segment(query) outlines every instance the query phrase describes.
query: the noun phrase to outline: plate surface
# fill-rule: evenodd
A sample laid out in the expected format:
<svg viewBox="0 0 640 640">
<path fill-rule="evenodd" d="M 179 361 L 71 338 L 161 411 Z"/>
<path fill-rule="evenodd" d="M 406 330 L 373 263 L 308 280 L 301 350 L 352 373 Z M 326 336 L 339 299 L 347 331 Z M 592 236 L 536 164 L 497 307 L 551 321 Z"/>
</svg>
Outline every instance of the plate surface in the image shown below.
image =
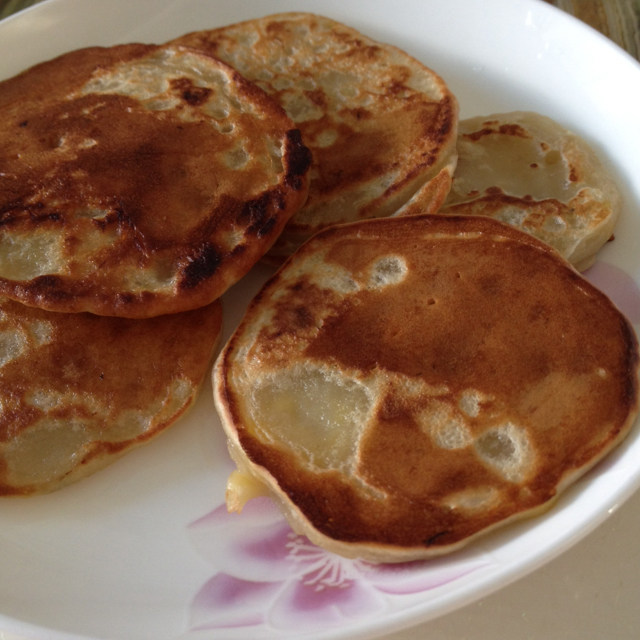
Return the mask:
<svg viewBox="0 0 640 640">
<path fill-rule="evenodd" d="M 271 503 L 263 498 L 250 503 L 241 516 L 227 516 L 223 506 L 224 482 L 232 469 L 207 385 L 190 415 L 161 437 L 87 480 L 47 497 L 0 501 L 0 630 L 53 640 L 77 638 L 121 640 L 196 640 L 244 638 L 370 638 L 441 615 L 508 585 L 563 552 L 595 528 L 640 485 L 640 435 L 637 425 L 623 445 L 568 491 L 548 514 L 489 535 L 464 551 L 436 561 L 391 567 L 377 567 L 328 555 L 293 535 Z M 50 0 L 0 23 L 0 78 L 8 77 L 30 65 L 76 47 L 136 41 L 161 42 L 190 31 L 284 10 L 315 10 L 410 52 L 442 75 L 459 99 L 462 117 L 516 109 L 540 110 L 581 134 L 605 156 L 618 178 L 626 205 L 614 241 L 605 247 L 588 277 L 609 294 L 638 329 L 640 322 L 640 256 L 634 239 L 640 237 L 640 176 L 636 170 L 640 133 L 636 112 L 640 103 L 640 64 L 594 31 L 542 2 L 527 0 L 411 0 L 359 3 L 328 0 L 321 4 L 299 0 L 252 3 L 235 0 L 84 0 Z M 227 336 L 267 273 L 258 267 L 225 297 Z"/>
</svg>

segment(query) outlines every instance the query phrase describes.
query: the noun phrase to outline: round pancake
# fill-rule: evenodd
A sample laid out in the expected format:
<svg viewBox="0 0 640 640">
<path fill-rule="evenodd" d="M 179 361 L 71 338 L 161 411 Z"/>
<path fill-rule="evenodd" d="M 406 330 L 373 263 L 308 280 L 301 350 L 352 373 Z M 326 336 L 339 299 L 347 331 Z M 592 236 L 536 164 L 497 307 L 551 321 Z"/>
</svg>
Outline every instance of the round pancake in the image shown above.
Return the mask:
<svg viewBox="0 0 640 640">
<path fill-rule="evenodd" d="M 70 314 L 48 312 L 0 298 L 0 495 L 24 495 L 46 493 L 74 482 L 102 468 L 133 448 L 147 442 L 174 423 L 193 404 L 202 382 L 207 376 L 221 330 L 222 314 L 219 300 L 196 310 L 141 320 L 106 317 L 86 313 Z"/>
<path fill-rule="evenodd" d="M 288 255 L 307 237 L 328 225 L 393 214 L 419 187 L 432 182 L 431 205 L 435 211 L 442 203 L 449 190 L 456 157 L 457 103 L 444 81 L 432 70 L 396 47 L 375 41 L 353 29 L 323 16 L 295 12 L 267 16 L 215 29 L 189 33 L 173 41 L 206 51 L 230 64 L 276 99 L 300 128 L 304 143 L 311 149 L 313 156 L 309 196 L 306 205 L 292 217 L 270 254 L 275 258 Z"/>
<path fill-rule="evenodd" d="M 613 179 L 595 152 L 585 141 L 552 119 L 534 112 L 511 112 L 467 119 L 460 122 L 458 144 L 459 158 L 451 190 L 441 212 L 468 215 L 486 215 L 508 223 L 534 235 L 554 247 L 580 271 L 592 264 L 599 249 L 611 238 L 621 207 L 620 197 Z"/>
<path fill-rule="evenodd" d="M 291 120 L 271 98 L 228 66 L 203 53 L 179 47 L 133 44 L 77 50 L 36 66 L 0 84 L 0 293 L 26 304 L 55 311 L 92 313 L 125 317 L 147 317 L 190 309 L 210 303 L 242 276 L 272 245 L 286 221 L 305 201 L 310 156 Z"/>
<path fill-rule="evenodd" d="M 354 223 L 321 232 L 300 248 L 253 300 L 244 319 L 221 353 L 214 368 L 214 393 L 231 454 L 241 473 L 265 485 L 281 505 L 293 528 L 332 552 L 377 561 L 406 561 L 450 552 L 490 529 L 547 508 L 559 493 L 623 439 L 637 412 L 638 347 L 633 329 L 615 306 L 546 244 L 507 225 L 485 217 L 413 216 Z M 243 502 L 232 477 L 226 501 L 236 511 Z"/>
</svg>

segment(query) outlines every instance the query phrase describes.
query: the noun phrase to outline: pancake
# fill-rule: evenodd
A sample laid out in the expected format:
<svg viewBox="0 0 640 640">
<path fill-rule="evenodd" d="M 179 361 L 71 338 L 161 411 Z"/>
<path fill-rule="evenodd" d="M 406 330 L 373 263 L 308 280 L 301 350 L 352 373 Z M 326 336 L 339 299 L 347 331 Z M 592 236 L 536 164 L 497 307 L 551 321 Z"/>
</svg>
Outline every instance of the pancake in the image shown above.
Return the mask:
<svg viewBox="0 0 640 640">
<path fill-rule="evenodd" d="M 227 504 L 230 510 L 240 510 L 253 485 L 259 485 L 277 500 L 293 528 L 329 551 L 373 561 L 400 562 L 447 553 L 502 524 L 546 510 L 560 493 L 620 442 L 628 432 L 638 410 L 638 346 L 632 326 L 610 301 L 543 242 L 491 218 L 435 215 L 386 218 L 345 225 L 318 233 L 292 256 L 253 299 L 243 320 L 218 357 L 214 370 L 214 398 L 238 472 L 228 481 Z"/>
<path fill-rule="evenodd" d="M 203 381 L 207 376 L 220 333 L 222 320 L 221 305 L 218 301 L 196 310 L 143 320 L 113 318 L 84 313 L 70 314 L 48 312 L 0 298 L 0 495 L 30 495 L 53 491 L 87 476 L 104 467 L 135 447 L 148 442 L 178 420 L 194 402 Z"/>
<path fill-rule="evenodd" d="M 621 202 L 615 182 L 595 151 L 584 140 L 552 119 L 534 112 L 511 112 L 467 119 L 460 122 L 458 144 L 459 158 L 451 189 L 442 212 L 469 215 L 486 215 L 508 223 L 534 235 L 554 247 L 579 270 L 584 270 L 592 264 L 598 251 L 611 237 L 620 212 Z"/>
<path fill-rule="evenodd" d="M 178 47 L 134 44 L 76 50 L 31 68 L 0 85 L 0 295 L 46 310 L 141 318 L 187 310 L 210 303 L 247 272 L 275 241 L 286 221 L 306 200 L 310 156 L 291 120 L 272 99 L 225 64 L 205 54 Z"/>
<path fill-rule="evenodd" d="M 333 224 L 391 215 L 426 183 L 432 183 L 430 206 L 437 210 L 449 191 L 456 158 L 457 102 L 444 81 L 434 71 L 396 47 L 375 41 L 352 28 L 320 15 L 294 12 L 267 16 L 219 28 L 188 33 L 172 41 L 208 52 L 230 64 L 276 99 L 300 128 L 304 142 L 313 153 L 309 196 L 306 205 L 291 218 L 270 254 L 275 260 L 288 255 L 314 232 Z"/>
</svg>

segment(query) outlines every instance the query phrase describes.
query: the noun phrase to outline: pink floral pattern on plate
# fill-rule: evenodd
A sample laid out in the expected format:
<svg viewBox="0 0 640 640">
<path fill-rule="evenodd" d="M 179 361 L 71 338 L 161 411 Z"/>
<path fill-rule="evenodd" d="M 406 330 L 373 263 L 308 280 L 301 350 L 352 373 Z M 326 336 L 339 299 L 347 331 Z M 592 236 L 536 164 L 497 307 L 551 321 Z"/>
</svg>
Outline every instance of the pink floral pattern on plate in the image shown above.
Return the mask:
<svg viewBox="0 0 640 640">
<path fill-rule="evenodd" d="M 190 623 L 192 631 L 212 629 L 243 630 L 257 637 L 301 637 L 306 634 L 327 631 L 398 608 L 398 599 L 406 598 L 406 606 L 413 604 L 412 595 L 432 593 L 495 563 L 485 554 L 457 553 L 442 559 L 397 565 L 376 565 L 357 560 L 349 560 L 324 551 L 292 531 L 274 504 L 267 498 L 257 498 L 248 503 L 241 515 L 228 514 L 224 504 L 189 525 L 188 532 L 194 547 L 215 569 L 215 573 L 200 589 L 191 602 Z M 640 289 L 631 276 L 613 265 L 598 262 L 583 275 L 611 298 L 633 324 L 640 323 Z"/>
<path fill-rule="evenodd" d="M 640 288 L 635 280 L 631 276 L 621 269 L 605 262 L 598 261 L 584 273 L 585 277 L 594 285 L 608 295 L 632 324 L 640 324 Z"/>
<path fill-rule="evenodd" d="M 228 514 L 224 504 L 189 525 L 189 535 L 196 549 L 217 571 L 201 588 L 191 603 L 191 630 L 240 628 L 271 633 L 273 637 L 301 637 L 305 633 L 328 630 L 385 612 L 391 605 L 392 599 L 438 589 L 490 564 L 490 560 L 458 554 L 447 559 L 394 565 L 377 565 L 357 560 L 349 560 L 322 550 L 292 531 L 273 502 L 267 498 L 256 498 L 248 503 L 241 514 Z"/>
</svg>

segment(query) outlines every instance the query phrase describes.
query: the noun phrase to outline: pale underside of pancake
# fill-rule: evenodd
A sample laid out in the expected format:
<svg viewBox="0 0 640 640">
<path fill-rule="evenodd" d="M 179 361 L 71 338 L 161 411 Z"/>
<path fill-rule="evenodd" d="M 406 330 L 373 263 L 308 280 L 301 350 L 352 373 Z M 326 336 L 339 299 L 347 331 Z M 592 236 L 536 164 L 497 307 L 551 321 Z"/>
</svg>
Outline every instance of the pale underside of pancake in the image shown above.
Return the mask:
<svg viewBox="0 0 640 640">
<path fill-rule="evenodd" d="M 322 16 L 304 13 L 287 13 L 268 16 L 212 30 L 189 33 L 173 41 L 204 50 L 224 60 L 277 99 L 300 129 L 305 143 L 313 153 L 309 196 L 306 204 L 289 222 L 270 254 L 285 257 L 313 232 L 332 224 L 391 215 L 420 187 L 431 181 L 430 205 L 435 210 L 441 205 L 449 190 L 456 159 L 457 102 L 443 80 L 429 68 L 396 47 L 375 41 L 349 27 Z"/>
<path fill-rule="evenodd" d="M 180 47 L 134 44 L 74 51 L 34 67 L 0 84 L 0 293 L 24 303 L 54 311 L 85 312 L 126 317 L 148 317 L 207 305 L 247 272 L 272 245 L 287 220 L 306 200 L 310 156 L 293 124 L 278 104 L 228 66 L 203 53 Z"/>
<path fill-rule="evenodd" d="M 105 317 L 82 313 L 70 314 L 48 312 L 0 298 L 0 495 L 30 495 L 53 491 L 96 472 L 135 447 L 148 442 L 182 417 L 195 400 L 203 381 L 207 376 L 220 335 L 222 312 L 220 301 L 192 311 L 140 320 Z"/>
<path fill-rule="evenodd" d="M 214 397 L 238 471 L 229 481 L 227 499 L 229 510 L 239 510 L 255 481 L 277 499 L 293 528 L 317 544 L 342 555 L 386 562 L 406 561 L 450 552 L 499 525 L 546 510 L 565 487 L 572 483 L 626 435 L 637 411 L 637 344 L 633 329 L 611 302 L 544 243 L 505 224 L 484 217 L 414 216 L 353 223 L 322 232 L 301 247 L 253 300 L 244 319 L 219 356 L 214 369 Z"/>
<path fill-rule="evenodd" d="M 534 235 L 554 247 L 581 272 L 592 264 L 599 249 L 611 238 L 620 212 L 621 202 L 615 182 L 595 151 L 581 138 L 552 119 L 534 112 L 510 112 L 462 120 L 459 125 L 458 150 L 459 157 L 451 190 L 441 212 L 469 215 L 486 215 L 508 223 Z M 418 202 L 418 211 L 423 206 Z"/>
</svg>

